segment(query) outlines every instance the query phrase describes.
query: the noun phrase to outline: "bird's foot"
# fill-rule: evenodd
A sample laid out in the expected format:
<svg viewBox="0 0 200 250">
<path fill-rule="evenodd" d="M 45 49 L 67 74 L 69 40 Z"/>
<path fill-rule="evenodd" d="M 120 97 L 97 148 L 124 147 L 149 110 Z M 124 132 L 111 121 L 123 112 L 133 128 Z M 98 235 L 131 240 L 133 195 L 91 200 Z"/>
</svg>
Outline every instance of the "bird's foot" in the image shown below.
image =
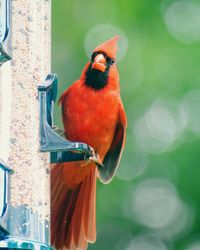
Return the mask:
<svg viewBox="0 0 200 250">
<path fill-rule="evenodd" d="M 98 167 L 103 167 L 103 163 L 101 159 L 100 158 L 99 154 L 97 153 L 96 153 L 93 149 L 92 154 L 89 158 L 90 163 L 91 161 L 95 162 Z"/>
<path fill-rule="evenodd" d="M 103 167 L 104 166 L 101 159 L 100 160 L 100 156 L 97 154 L 94 155 L 89 157 L 89 161 L 91 161 L 95 162 L 98 166 Z"/>
<path fill-rule="evenodd" d="M 92 153 L 90 157 L 86 159 L 86 160 L 85 164 L 81 165 L 84 166 L 92 162 L 96 162 L 94 163 L 99 167 L 103 167 L 104 166 L 102 160 L 100 158 L 99 154 L 97 153 L 93 150 L 92 149 Z"/>
</svg>

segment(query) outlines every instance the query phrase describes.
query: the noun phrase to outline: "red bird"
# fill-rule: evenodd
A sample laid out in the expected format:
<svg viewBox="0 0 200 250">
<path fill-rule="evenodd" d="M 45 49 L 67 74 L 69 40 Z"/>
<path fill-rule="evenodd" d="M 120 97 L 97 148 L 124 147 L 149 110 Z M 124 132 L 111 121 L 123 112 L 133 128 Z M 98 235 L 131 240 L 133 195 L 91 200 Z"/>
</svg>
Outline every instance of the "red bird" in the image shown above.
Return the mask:
<svg viewBox="0 0 200 250">
<path fill-rule="evenodd" d="M 91 157 L 90 161 L 85 162 L 81 161 L 77 162 L 59 163 L 53 166 L 51 170 L 51 240 L 56 249 L 87 249 L 88 242 L 94 243 L 96 239 L 96 181 L 97 177 L 104 183 L 109 183 L 116 172 L 124 146 L 126 130 L 126 116 L 120 96 L 119 77 L 116 66 L 116 56 L 118 35 L 95 48 L 92 54 L 91 59 L 86 65 L 79 80 L 75 81 L 73 85 L 66 90 L 62 95 L 59 101 L 62 106 L 62 112 L 65 135 L 68 140 L 83 142 L 93 147 L 98 157 Z"/>
</svg>

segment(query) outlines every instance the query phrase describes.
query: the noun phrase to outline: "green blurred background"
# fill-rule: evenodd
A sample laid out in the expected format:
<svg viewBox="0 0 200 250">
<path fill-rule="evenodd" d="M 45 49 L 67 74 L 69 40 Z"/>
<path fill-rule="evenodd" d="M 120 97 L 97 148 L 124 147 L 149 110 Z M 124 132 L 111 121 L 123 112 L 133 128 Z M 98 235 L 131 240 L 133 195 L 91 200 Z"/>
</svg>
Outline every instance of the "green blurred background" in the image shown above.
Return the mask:
<svg viewBox="0 0 200 250">
<path fill-rule="evenodd" d="M 199 85 L 200 73 L 200 0 L 189 0 L 179 1 L 169 0 L 139 1 L 103 0 L 99 1 L 89 0 L 52 1 L 52 71 L 59 74 L 59 95 L 79 77 L 84 66 L 88 60 L 91 51 L 97 45 L 116 34 L 120 35 L 118 68 L 120 75 L 121 93 L 128 118 L 127 141 L 126 146 L 120 166 L 116 176 L 110 185 L 104 185 L 98 182 L 97 195 L 97 240 L 94 245 L 90 245 L 89 249 L 100 250 L 163 250 L 167 249 L 200 250 L 200 114 L 199 110 L 200 98 L 200 89 Z M 60 109 L 56 107 L 56 124 L 62 127 Z"/>
</svg>

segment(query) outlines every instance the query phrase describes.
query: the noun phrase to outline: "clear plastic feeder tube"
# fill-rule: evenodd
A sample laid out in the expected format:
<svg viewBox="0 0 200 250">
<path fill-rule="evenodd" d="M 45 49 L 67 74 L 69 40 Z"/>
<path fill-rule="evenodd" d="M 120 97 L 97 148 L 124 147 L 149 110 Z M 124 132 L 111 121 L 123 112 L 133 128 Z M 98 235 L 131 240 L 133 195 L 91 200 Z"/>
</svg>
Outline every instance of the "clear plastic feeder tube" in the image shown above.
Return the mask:
<svg viewBox="0 0 200 250">
<path fill-rule="evenodd" d="M 51 0 L 18 0 L 12 2 L 11 20 L 12 30 L 12 60 L 5 63 L 0 67 L 0 159 L 8 163 L 14 172 L 11 177 L 10 204 L 8 220 L 7 220 L 9 232 L 8 240 L 0 241 L 0 247 L 9 247 L 31 249 L 38 244 L 49 244 L 50 218 L 49 158 L 49 154 L 39 152 L 39 104 L 37 87 L 43 80 L 50 71 L 50 65 L 51 15 Z"/>
</svg>

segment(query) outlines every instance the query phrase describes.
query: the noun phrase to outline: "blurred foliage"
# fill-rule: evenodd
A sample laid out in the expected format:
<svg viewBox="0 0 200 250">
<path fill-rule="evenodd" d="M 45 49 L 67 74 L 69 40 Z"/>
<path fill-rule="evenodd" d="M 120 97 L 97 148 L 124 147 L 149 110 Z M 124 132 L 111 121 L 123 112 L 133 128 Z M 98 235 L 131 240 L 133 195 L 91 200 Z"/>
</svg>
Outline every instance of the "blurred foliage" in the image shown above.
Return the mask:
<svg viewBox="0 0 200 250">
<path fill-rule="evenodd" d="M 97 201 L 97 242 L 88 249 L 105 250 L 128 249 L 147 250 L 177 249 L 195 250 L 200 249 L 200 180 L 200 114 L 199 110 L 200 96 L 199 80 L 200 72 L 199 60 L 200 56 L 200 0 L 187 0 L 181 1 L 167 0 L 147 1 L 143 0 L 139 1 L 104 0 L 100 1 L 65 0 L 52 2 L 52 71 L 58 73 L 59 79 L 59 95 L 79 77 L 84 66 L 88 60 L 88 50 L 87 39 L 94 39 L 91 44 L 97 45 L 118 31 L 128 46 L 121 44 L 120 49 L 127 53 L 118 63 L 121 83 L 121 94 L 128 117 L 127 144 L 117 175 L 111 184 L 104 186 L 98 182 Z M 56 122 L 61 128 L 62 124 L 60 110 L 57 106 L 56 111 Z"/>
</svg>

